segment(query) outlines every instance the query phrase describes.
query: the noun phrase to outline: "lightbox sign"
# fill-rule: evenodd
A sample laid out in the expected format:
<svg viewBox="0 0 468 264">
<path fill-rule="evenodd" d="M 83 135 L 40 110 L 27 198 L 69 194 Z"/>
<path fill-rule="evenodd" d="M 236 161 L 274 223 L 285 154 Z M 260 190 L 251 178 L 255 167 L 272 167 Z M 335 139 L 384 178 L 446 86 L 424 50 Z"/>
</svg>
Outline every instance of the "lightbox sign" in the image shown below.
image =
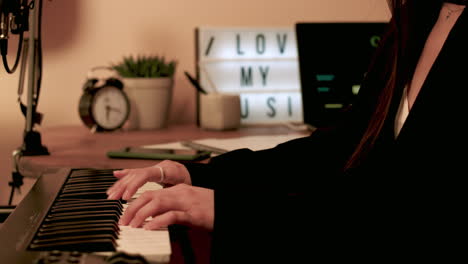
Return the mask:
<svg viewBox="0 0 468 264">
<path fill-rule="evenodd" d="M 209 92 L 230 93 L 240 94 L 241 102 L 241 124 L 270 124 L 290 122 L 302 122 L 303 118 L 298 58 L 295 32 L 294 28 L 251 28 L 201 27 L 197 30 L 197 62 L 200 85 Z"/>
</svg>

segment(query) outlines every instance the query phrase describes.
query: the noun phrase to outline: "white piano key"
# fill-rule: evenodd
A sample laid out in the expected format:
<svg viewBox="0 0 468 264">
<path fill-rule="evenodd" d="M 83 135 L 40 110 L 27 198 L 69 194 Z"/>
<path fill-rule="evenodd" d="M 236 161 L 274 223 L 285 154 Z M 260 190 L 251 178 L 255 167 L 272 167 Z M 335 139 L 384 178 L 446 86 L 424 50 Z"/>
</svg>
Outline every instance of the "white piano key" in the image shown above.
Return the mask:
<svg viewBox="0 0 468 264">
<path fill-rule="evenodd" d="M 117 241 L 117 251 L 122 251 L 131 254 L 141 254 L 149 263 L 167 263 L 170 261 L 171 249 L 169 234 L 168 229 L 150 230 L 146 230 L 142 228 L 134 228 L 127 226 L 120 226 L 120 235 Z"/>
<path fill-rule="evenodd" d="M 145 259 L 151 263 L 166 263 L 170 262 L 171 248 L 169 233 L 168 229 L 150 230 L 146 230 L 142 228 L 134 228 L 127 226 L 119 226 L 121 230 L 117 243 L 117 251 L 122 251 L 131 254 L 139 254 L 145 257 Z M 158 190 L 163 189 L 161 185 L 153 182 L 149 182 L 140 187 L 139 189 L 132 198 L 133 201 L 146 191 Z M 126 204 L 124 204 L 124 211 L 131 204 L 131 200 Z M 152 220 L 150 216 L 146 221 Z"/>
</svg>

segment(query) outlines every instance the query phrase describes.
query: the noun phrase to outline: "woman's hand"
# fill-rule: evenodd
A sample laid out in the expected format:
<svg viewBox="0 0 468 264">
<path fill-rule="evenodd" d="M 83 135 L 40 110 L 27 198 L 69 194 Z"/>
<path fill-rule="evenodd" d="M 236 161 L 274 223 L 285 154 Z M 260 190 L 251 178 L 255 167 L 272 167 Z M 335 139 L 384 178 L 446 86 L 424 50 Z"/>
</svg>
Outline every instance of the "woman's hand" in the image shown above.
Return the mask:
<svg viewBox="0 0 468 264">
<path fill-rule="evenodd" d="M 141 186 L 150 181 L 166 185 L 174 185 L 184 183 L 191 186 L 191 179 L 188 170 L 180 163 L 170 160 L 166 160 L 156 164 L 158 165 L 143 168 L 129 169 L 114 171 L 114 176 L 120 179 L 107 190 L 108 199 L 120 199 L 129 200 Z M 161 174 L 162 171 L 165 177 Z"/>
<path fill-rule="evenodd" d="M 133 227 L 138 227 L 142 226 L 146 229 L 156 229 L 174 224 L 179 224 L 199 227 L 212 230 L 214 222 L 214 190 L 196 187 L 185 184 L 179 184 L 174 186 L 154 191 L 148 191 L 144 193 L 130 204 L 120 219 L 119 224 L 124 225 L 129 225 Z M 149 222 L 144 221 L 149 217 L 153 217 Z"/>
</svg>

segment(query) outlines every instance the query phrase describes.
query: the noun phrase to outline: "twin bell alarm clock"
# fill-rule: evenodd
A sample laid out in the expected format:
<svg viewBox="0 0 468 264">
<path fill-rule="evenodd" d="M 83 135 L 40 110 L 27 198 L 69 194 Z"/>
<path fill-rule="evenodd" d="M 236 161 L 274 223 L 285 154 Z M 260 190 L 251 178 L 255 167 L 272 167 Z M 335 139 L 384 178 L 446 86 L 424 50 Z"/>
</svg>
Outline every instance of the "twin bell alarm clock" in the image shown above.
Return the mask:
<svg viewBox="0 0 468 264">
<path fill-rule="evenodd" d="M 123 88 L 123 84 L 118 75 L 112 68 L 100 66 L 93 68 L 88 72 L 86 81 L 83 87 L 83 93 L 80 98 L 79 103 L 79 116 L 84 124 L 93 131 L 113 131 L 121 128 L 129 118 L 130 110 L 130 102 L 128 97 Z"/>
</svg>

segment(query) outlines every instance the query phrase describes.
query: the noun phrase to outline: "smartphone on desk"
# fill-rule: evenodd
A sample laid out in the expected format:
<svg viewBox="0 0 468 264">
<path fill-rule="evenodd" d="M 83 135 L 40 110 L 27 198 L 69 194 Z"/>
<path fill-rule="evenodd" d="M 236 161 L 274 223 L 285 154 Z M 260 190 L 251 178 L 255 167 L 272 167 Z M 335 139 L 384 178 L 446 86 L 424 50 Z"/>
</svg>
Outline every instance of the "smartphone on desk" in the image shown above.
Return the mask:
<svg viewBox="0 0 468 264">
<path fill-rule="evenodd" d="M 166 159 L 180 161 L 191 161 L 202 160 L 210 157 L 212 152 L 208 151 L 191 149 L 159 148 L 130 147 L 127 147 L 122 149 L 107 152 L 107 156 L 111 158 L 122 158 L 145 159 L 151 159 L 164 160 Z"/>
</svg>

